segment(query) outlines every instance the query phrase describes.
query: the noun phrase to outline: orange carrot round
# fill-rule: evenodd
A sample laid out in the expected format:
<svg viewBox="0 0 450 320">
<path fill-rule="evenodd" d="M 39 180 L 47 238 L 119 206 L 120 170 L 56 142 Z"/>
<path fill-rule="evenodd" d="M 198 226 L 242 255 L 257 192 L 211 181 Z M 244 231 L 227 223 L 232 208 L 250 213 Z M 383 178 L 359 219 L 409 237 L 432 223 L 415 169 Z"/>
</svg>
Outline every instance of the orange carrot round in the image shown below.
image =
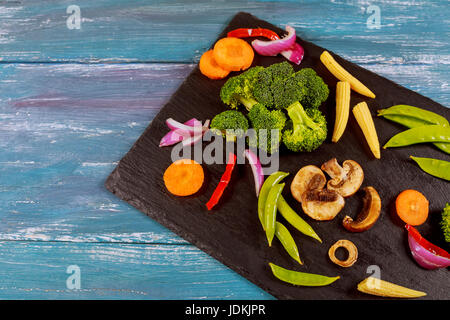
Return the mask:
<svg viewBox="0 0 450 320">
<path fill-rule="evenodd" d="M 429 202 L 423 194 L 415 190 L 409 189 L 401 192 L 397 197 L 395 205 L 397 213 L 401 220 L 408 224 L 413 226 L 417 226 L 423 224 L 427 220 L 429 211 Z"/>
<path fill-rule="evenodd" d="M 202 56 L 199 63 L 199 66 L 201 73 L 211 79 L 220 79 L 224 78 L 228 75 L 230 71 L 224 69 L 218 65 L 214 59 L 213 52 L 213 50 L 207 50 Z"/>
<path fill-rule="evenodd" d="M 174 162 L 166 169 L 164 173 L 163 178 L 165 185 L 169 192 L 175 195 L 180 196 L 186 196 L 191 195 L 195 193 L 200 189 L 203 184 L 204 180 L 204 173 L 203 169 L 201 165 L 195 161 L 190 159 L 181 159 Z"/>
<path fill-rule="evenodd" d="M 232 37 L 226 37 L 228 38 L 223 38 L 217 41 L 215 45 L 213 50 L 214 58 L 218 65 L 227 70 L 234 71 L 246 70 L 250 67 L 253 61 L 254 57 L 254 52 L 252 47 L 245 41 L 241 39 Z"/>
</svg>

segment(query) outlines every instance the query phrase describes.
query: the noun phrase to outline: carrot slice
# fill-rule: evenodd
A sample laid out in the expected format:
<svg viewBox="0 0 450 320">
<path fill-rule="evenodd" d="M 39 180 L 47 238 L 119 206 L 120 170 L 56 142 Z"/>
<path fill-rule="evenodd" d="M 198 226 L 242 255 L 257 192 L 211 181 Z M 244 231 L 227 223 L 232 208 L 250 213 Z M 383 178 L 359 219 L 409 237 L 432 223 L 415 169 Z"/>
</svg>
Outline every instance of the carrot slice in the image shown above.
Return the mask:
<svg viewBox="0 0 450 320">
<path fill-rule="evenodd" d="M 252 47 L 245 41 L 241 39 L 233 37 L 221 38 L 223 39 L 218 40 L 213 49 L 214 58 L 218 65 L 227 70 L 234 71 L 246 70 L 250 67 L 253 61 L 254 57 L 254 52 Z"/>
<path fill-rule="evenodd" d="M 174 162 L 166 169 L 164 173 L 163 178 L 165 185 L 169 192 L 175 195 L 180 196 L 186 196 L 191 195 L 195 193 L 200 189 L 203 184 L 204 180 L 204 173 L 203 169 L 201 165 L 195 161 L 190 159 L 181 159 Z"/>
<path fill-rule="evenodd" d="M 429 211 L 429 202 L 423 194 L 415 190 L 409 189 L 401 192 L 397 197 L 395 205 L 397 213 L 401 220 L 410 225 L 415 226 L 423 224 L 427 220 Z"/>
<path fill-rule="evenodd" d="M 213 52 L 213 50 L 207 50 L 202 56 L 199 63 L 199 66 L 201 73 L 211 79 L 220 79 L 224 78 L 228 75 L 230 71 L 224 69 L 218 65 L 214 59 Z"/>
</svg>

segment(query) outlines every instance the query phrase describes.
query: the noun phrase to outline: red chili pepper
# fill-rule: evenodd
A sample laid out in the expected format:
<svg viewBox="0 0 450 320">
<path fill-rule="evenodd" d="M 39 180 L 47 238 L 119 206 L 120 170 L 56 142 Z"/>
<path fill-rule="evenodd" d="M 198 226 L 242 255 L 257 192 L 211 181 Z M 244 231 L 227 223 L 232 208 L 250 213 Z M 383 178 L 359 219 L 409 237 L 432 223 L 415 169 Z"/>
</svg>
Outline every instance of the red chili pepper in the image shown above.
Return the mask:
<svg viewBox="0 0 450 320">
<path fill-rule="evenodd" d="M 406 224 L 405 227 L 408 231 L 408 232 L 421 246 L 432 253 L 443 257 L 450 258 L 450 254 L 448 252 L 441 248 L 429 242 L 429 241 L 422 237 L 418 230 L 410 225 Z"/>
<path fill-rule="evenodd" d="M 233 30 L 227 33 L 227 37 L 245 38 L 246 37 L 258 37 L 258 36 L 267 38 L 271 40 L 276 40 L 280 39 L 278 35 L 273 31 L 268 29 L 260 28 L 254 28 L 256 29 L 248 28 L 241 28 Z"/>
<path fill-rule="evenodd" d="M 230 152 L 225 172 L 223 174 L 218 185 L 214 191 L 210 199 L 206 204 L 208 210 L 211 210 L 219 201 L 224 191 L 228 184 L 231 179 L 232 172 L 235 166 L 236 162 L 236 156 L 235 154 Z"/>
</svg>

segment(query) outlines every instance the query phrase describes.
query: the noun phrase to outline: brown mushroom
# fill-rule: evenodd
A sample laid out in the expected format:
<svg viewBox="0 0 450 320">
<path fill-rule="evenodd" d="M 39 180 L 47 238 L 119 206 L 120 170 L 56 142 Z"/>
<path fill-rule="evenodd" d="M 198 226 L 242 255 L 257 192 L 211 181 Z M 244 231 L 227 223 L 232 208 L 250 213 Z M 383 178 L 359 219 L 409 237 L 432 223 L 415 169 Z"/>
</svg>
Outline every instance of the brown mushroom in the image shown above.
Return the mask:
<svg viewBox="0 0 450 320">
<path fill-rule="evenodd" d="M 325 175 L 321 169 L 313 165 L 308 165 L 299 170 L 293 180 L 291 186 L 291 193 L 296 200 L 302 203 L 302 208 L 304 212 L 312 218 L 318 220 L 331 220 L 341 211 L 345 204 L 344 198 L 336 192 L 332 190 L 328 190 L 324 189 L 326 183 L 326 179 Z"/>
<path fill-rule="evenodd" d="M 362 168 L 356 161 L 350 160 L 345 160 L 342 166 L 340 166 L 335 158 L 334 158 L 322 164 L 321 169 L 324 170 L 331 178 L 326 185 L 329 190 L 334 190 L 344 197 L 348 197 L 356 193 L 359 189 L 364 179 L 364 173 Z"/>
<path fill-rule="evenodd" d="M 305 192 L 302 197 L 302 208 L 305 213 L 313 219 L 322 221 L 326 220 L 330 220 L 334 218 L 343 208 L 345 204 L 344 198 L 340 195 L 337 192 L 325 189 L 320 190 L 312 189 Z"/>
<path fill-rule="evenodd" d="M 364 205 L 362 210 L 354 221 L 350 216 L 345 216 L 342 223 L 345 229 L 352 232 L 361 232 L 370 229 L 374 224 L 380 216 L 381 206 L 381 201 L 380 197 L 378 193 L 373 187 L 369 186 L 369 187 L 364 188 L 365 194 L 363 201 Z"/>
<path fill-rule="evenodd" d="M 354 244 L 354 243 L 348 240 L 340 240 L 335 243 L 335 244 L 331 246 L 328 252 L 329 257 L 331 261 L 338 265 L 342 267 L 349 267 L 353 265 L 357 260 L 358 256 L 358 252 L 357 248 Z M 348 252 L 348 257 L 346 260 L 342 260 L 338 259 L 335 255 L 336 250 L 341 247 L 346 249 Z"/>
<path fill-rule="evenodd" d="M 292 195 L 298 202 L 302 202 L 302 197 L 303 193 L 309 189 L 323 189 L 326 184 L 326 177 L 321 169 L 313 165 L 307 165 L 299 170 L 295 176 L 291 184 L 291 191 Z"/>
</svg>

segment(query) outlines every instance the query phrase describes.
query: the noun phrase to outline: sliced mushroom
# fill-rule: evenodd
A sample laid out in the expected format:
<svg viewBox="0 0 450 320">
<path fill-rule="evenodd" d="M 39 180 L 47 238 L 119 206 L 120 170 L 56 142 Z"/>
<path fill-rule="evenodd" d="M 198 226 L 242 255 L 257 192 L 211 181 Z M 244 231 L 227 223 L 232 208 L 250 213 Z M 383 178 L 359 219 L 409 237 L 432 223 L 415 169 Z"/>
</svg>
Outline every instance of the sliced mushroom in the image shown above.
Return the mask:
<svg viewBox="0 0 450 320">
<path fill-rule="evenodd" d="M 323 189 L 326 184 L 326 177 L 321 169 L 313 165 L 309 165 L 300 169 L 295 176 L 291 184 L 291 192 L 293 196 L 297 201 L 302 202 L 302 196 L 305 191 L 313 189 Z"/>
<path fill-rule="evenodd" d="M 349 267 L 353 265 L 357 260 L 358 256 L 358 252 L 357 248 L 354 244 L 354 243 L 348 240 L 340 240 L 335 243 L 335 244 L 331 246 L 328 252 L 329 257 L 331 261 L 338 265 L 342 267 Z M 348 251 L 348 257 L 346 260 L 342 260 L 338 259 L 335 255 L 336 250 L 341 247 L 344 248 Z"/>
<path fill-rule="evenodd" d="M 336 157 L 322 164 L 321 169 L 324 170 L 331 178 L 326 185 L 329 190 L 334 190 L 344 197 L 348 197 L 356 193 L 359 189 L 364 179 L 364 173 L 362 167 L 356 162 L 352 160 L 344 160 L 342 167 L 337 163 Z"/>
<path fill-rule="evenodd" d="M 369 187 L 364 188 L 365 194 L 363 201 L 364 205 L 362 210 L 354 221 L 350 216 L 345 216 L 342 223 L 345 229 L 352 232 L 361 232 L 370 229 L 375 223 L 378 219 L 380 215 L 381 207 L 381 201 L 380 197 L 378 193 L 373 187 L 369 186 Z"/>
<path fill-rule="evenodd" d="M 305 213 L 313 219 L 322 221 L 326 220 L 330 220 L 334 218 L 343 208 L 345 204 L 345 200 L 341 195 L 334 191 L 325 189 L 320 190 L 312 189 L 305 192 L 302 197 L 302 208 Z"/>
</svg>

